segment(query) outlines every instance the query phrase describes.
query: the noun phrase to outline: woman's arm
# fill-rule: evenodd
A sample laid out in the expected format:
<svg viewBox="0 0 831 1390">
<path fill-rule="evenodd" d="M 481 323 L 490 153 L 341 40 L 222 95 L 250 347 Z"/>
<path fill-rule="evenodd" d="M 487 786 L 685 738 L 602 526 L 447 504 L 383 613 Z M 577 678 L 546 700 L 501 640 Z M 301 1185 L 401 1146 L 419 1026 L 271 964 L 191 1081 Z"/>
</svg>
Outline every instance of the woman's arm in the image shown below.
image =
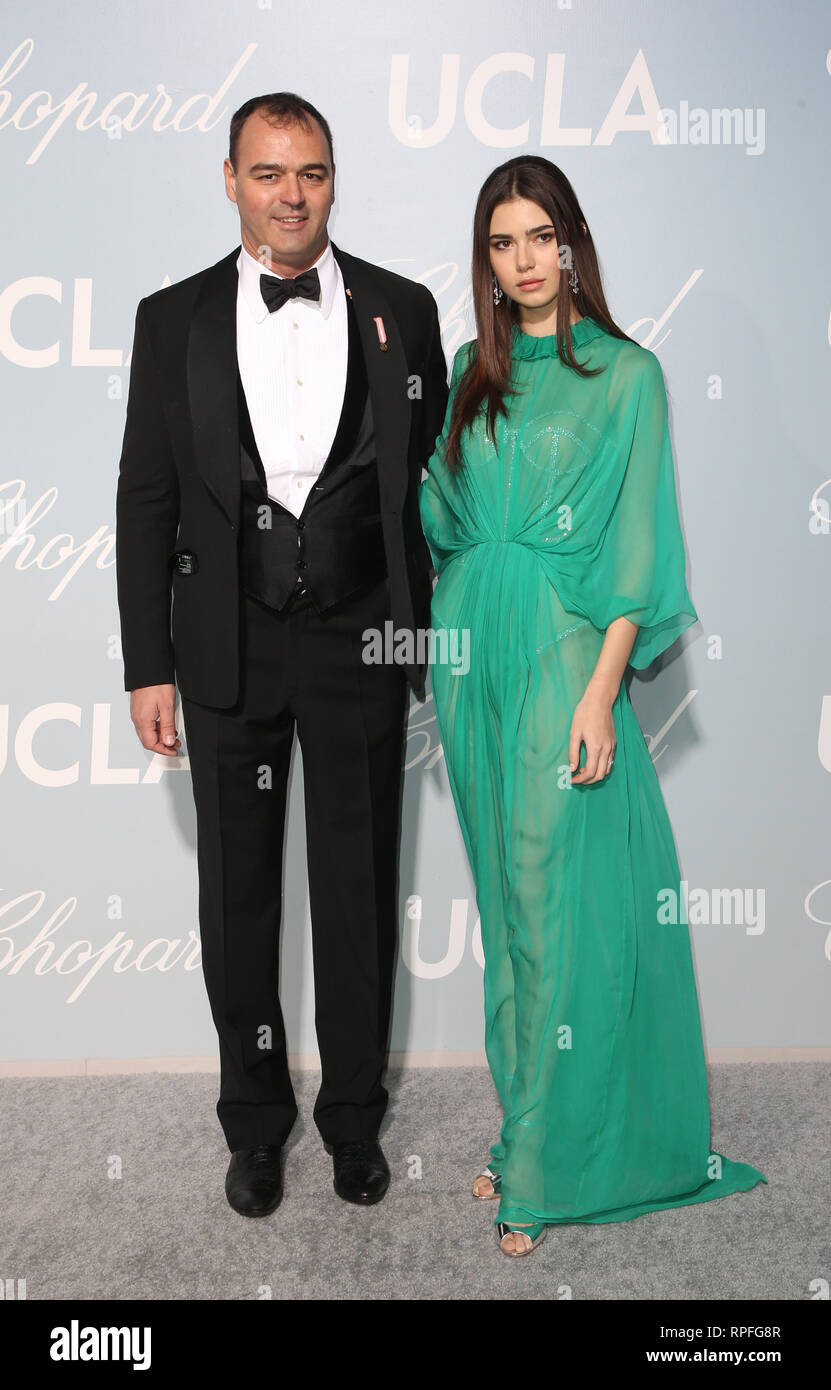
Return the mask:
<svg viewBox="0 0 831 1390">
<path fill-rule="evenodd" d="M 610 770 L 609 758 L 614 756 L 616 741 L 612 711 L 639 627 L 624 616 L 609 623 L 597 662 L 583 697 L 576 707 L 572 722 L 569 743 L 569 760 L 573 783 L 582 784 L 598 782 L 604 779 Z M 581 742 L 586 744 L 586 766 L 578 772 Z"/>
</svg>

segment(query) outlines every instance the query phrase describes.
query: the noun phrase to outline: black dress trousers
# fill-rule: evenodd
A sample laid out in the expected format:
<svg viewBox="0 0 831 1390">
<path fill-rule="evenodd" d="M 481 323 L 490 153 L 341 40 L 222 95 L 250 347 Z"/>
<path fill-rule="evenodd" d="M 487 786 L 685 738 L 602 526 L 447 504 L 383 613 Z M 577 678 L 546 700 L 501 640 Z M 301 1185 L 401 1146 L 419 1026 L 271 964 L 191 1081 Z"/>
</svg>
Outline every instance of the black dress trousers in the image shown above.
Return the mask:
<svg viewBox="0 0 831 1390">
<path fill-rule="evenodd" d="M 282 856 L 290 755 L 296 726 L 302 756 L 313 953 L 316 1028 L 323 1073 L 313 1115 L 324 1142 L 376 1137 L 388 1098 L 381 1079 L 387 1052 L 397 934 L 398 856 L 408 686 L 401 665 L 364 663 L 364 631 L 382 626 L 391 617 L 387 579 L 322 615 L 308 603 L 279 612 L 242 593 L 241 598 L 241 687 L 237 705 L 225 711 L 182 698 L 182 707 L 197 817 L 199 904 L 204 979 L 219 1040 L 221 1076 L 217 1113 L 230 1150 L 285 1142 L 298 1113 L 287 1064 L 287 1045 L 278 992 L 278 943 L 281 920 Z"/>
</svg>

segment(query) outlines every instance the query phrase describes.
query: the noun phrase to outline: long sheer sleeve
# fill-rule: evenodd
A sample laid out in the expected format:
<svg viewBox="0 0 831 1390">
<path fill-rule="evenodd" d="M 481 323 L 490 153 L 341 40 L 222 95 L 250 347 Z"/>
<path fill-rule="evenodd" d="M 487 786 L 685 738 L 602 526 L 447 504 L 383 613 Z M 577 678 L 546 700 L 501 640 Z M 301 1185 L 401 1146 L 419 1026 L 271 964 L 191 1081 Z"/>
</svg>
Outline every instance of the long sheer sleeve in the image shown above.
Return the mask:
<svg viewBox="0 0 831 1390">
<path fill-rule="evenodd" d="M 640 386 L 628 393 L 628 403 L 623 410 L 619 437 L 631 440 L 623 469 L 619 492 L 595 559 L 585 575 L 585 612 L 595 626 L 604 631 L 613 620 L 624 615 L 639 627 L 629 662 L 638 670 L 646 667 L 698 618 L 685 581 L 685 551 L 678 513 L 666 393 L 660 361 L 651 353 L 640 357 Z"/>
<path fill-rule="evenodd" d="M 455 392 L 474 344 L 470 342 L 461 346 L 455 354 L 450 378 L 449 393 L 442 431 L 436 441 L 434 450 L 426 465 L 429 476 L 420 484 L 419 503 L 423 529 L 436 573 L 440 572 L 451 557 L 469 545 L 468 529 L 464 525 L 457 505 L 458 499 L 457 481 L 448 466 L 445 453 Z"/>
</svg>

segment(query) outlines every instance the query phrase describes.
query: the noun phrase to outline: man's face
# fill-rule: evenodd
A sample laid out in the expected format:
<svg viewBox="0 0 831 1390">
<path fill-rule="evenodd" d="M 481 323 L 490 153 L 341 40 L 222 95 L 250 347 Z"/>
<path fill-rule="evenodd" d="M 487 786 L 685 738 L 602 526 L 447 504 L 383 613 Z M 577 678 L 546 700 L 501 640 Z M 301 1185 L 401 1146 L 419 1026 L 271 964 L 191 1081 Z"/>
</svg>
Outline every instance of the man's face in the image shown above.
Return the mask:
<svg viewBox="0 0 831 1390">
<path fill-rule="evenodd" d="M 296 124 L 276 126 L 257 111 L 246 119 L 239 136 L 236 173 L 228 158 L 223 163 L 227 197 L 238 205 L 243 246 L 281 276 L 295 276 L 314 262 L 328 243 L 327 222 L 334 199 L 334 166 L 330 161 L 327 141 L 318 123 L 311 119 L 309 131 Z"/>
</svg>

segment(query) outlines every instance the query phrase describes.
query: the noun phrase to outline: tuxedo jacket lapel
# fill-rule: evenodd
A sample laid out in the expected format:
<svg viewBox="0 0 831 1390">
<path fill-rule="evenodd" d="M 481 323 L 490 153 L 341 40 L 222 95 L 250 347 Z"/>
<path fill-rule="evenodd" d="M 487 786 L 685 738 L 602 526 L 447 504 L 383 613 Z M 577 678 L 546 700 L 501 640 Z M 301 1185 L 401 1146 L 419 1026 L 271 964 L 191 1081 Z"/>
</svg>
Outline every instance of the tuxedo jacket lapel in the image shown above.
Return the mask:
<svg viewBox="0 0 831 1390">
<path fill-rule="evenodd" d="M 333 253 L 342 273 L 345 287 L 350 292 L 364 353 L 373 415 L 379 483 L 382 510 L 395 512 L 401 510 L 407 489 L 407 462 L 411 410 L 407 387 L 408 372 L 405 353 L 390 305 L 378 286 L 371 267 L 342 251 L 332 242 Z M 381 349 L 375 317 L 382 318 L 388 350 Z"/>
<path fill-rule="evenodd" d="M 237 377 L 236 309 L 238 281 L 237 260 L 240 252 L 238 247 L 214 266 L 205 277 L 193 310 L 188 337 L 186 373 L 196 464 L 206 484 L 234 526 L 239 525 L 240 491 L 240 470 Z"/>
</svg>

